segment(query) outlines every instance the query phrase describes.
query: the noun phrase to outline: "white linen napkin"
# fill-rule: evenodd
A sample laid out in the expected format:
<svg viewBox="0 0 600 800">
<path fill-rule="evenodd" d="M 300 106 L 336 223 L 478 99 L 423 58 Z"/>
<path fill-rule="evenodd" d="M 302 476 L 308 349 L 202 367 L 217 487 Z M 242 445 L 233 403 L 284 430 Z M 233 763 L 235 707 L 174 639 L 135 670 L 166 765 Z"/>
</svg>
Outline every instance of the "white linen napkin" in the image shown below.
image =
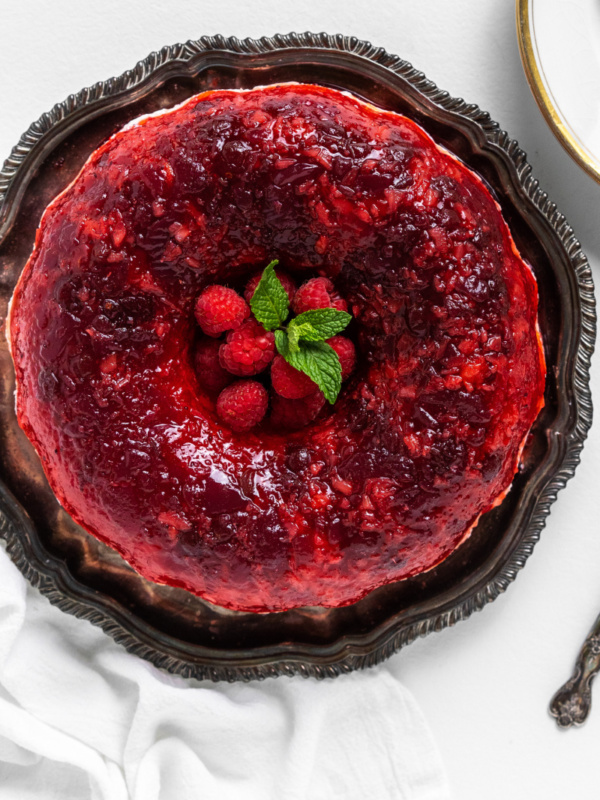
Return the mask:
<svg viewBox="0 0 600 800">
<path fill-rule="evenodd" d="M 162 672 L 126 652 L 95 626 L 59 611 L 28 584 L 0 546 L 0 800 L 259 800 L 448 800 L 450 793 L 439 755 L 423 717 L 410 693 L 384 667 L 325 681 L 282 678 L 247 684 L 222 684 L 185 680 Z"/>
</svg>

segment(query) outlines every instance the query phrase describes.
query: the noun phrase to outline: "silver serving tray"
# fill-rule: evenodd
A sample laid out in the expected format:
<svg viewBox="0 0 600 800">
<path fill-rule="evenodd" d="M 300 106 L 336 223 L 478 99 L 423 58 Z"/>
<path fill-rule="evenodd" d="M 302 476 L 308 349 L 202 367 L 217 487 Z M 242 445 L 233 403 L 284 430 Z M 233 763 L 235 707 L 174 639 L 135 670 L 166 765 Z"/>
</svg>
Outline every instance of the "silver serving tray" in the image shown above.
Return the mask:
<svg viewBox="0 0 600 800">
<path fill-rule="evenodd" d="M 484 515 L 469 540 L 434 571 L 374 591 L 358 603 L 339 609 L 309 608 L 263 615 L 229 611 L 212 605 L 184 591 L 154 584 L 140 577 L 111 550 L 83 531 L 59 506 L 46 481 L 38 459 L 17 424 L 14 411 L 14 374 L 2 327 L 0 334 L 0 534 L 6 541 L 8 552 L 23 574 L 59 608 L 98 625 L 130 651 L 172 672 L 199 678 L 245 680 L 292 673 L 322 677 L 376 664 L 414 639 L 462 620 L 502 593 L 524 565 L 542 529 L 556 495 L 574 473 L 592 417 L 588 370 L 595 339 L 595 308 L 590 267 L 569 225 L 532 176 L 523 150 L 480 108 L 449 96 L 403 60 L 356 38 L 309 33 L 282 35 L 258 40 L 211 37 L 167 47 L 139 62 L 133 70 L 72 95 L 32 124 L 6 161 L 0 176 L 0 316 L 2 323 L 16 281 L 30 253 L 42 210 L 75 176 L 91 152 L 123 124 L 139 115 L 172 106 L 199 91 L 218 88 L 243 88 L 291 80 L 317 83 L 349 91 L 379 106 L 407 114 L 485 179 L 499 202 L 521 252 L 533 266 L 540 288 L 540 321 L 548 366 L 544 409 L 533 428 L 512 488 L 500 506 Z"/>
</svg>

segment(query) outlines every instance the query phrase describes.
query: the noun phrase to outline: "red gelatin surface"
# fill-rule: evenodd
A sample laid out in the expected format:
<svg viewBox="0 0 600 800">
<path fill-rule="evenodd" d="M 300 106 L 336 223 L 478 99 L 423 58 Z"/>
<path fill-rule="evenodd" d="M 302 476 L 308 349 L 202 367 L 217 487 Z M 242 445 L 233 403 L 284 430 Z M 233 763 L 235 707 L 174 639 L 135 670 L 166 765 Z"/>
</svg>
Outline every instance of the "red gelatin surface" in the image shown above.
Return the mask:
<svg viewBox="0 0 600 800">
<path fill-rule="evenodd" d="M 330 89 L 308 85 L 284 84 L 255 90 L 206 92 L 171 110 L 130 124 L 93 153 L 77 178 L 47 209 L 13 300 L 8 329 L 16 371 L 18 420 L 37 450 L 55 494 L 74 519 L 113 548 L 148 579 L 184 588 L 222 606 L 253 611 L 277 611 L 304 605 L 337 606 L 354 602 L 376 587 L 429 570 L 456 549 L 482 514 L 499 501 L 511 484 L 525 438 L 543 403 L 545 365 L 537 321 L 537 288 L 531 270 L 518 254 L 498 207 L 480 178 L 441 148 L 413 121 Z M 208 284 L 226 284 L 239 290 L 274 257 L 298 284 L 320 275 L 330 278 L 352 312 L 357 365 L 334 407 L 326 406 L 313 423 L 295 432 L 282 432 L 269 425 L 237 434 L 217 419 L 214 396 L 205 391 L 194 367 L 194 301 Z"/>
</svg>

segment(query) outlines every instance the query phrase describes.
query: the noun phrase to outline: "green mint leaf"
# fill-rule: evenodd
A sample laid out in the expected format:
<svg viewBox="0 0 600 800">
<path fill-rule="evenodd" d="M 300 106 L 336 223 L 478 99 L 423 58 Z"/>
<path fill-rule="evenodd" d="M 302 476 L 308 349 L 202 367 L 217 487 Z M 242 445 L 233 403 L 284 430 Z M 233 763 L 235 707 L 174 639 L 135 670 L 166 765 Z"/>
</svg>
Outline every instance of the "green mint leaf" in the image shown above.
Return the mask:
<svg viewBox="0 0 600 800">
<path fill-rule="evenodd" d="M 289 299 L 287 293 L 275 273 L 274 269 L 279 260 L 272 260 L 264 270 L 250 303 L 251 310 L 258 322 L 260 322 L 268 332 L 281 326 L 287 318 L 289 313 Z"/>
<path fill-rule="evenodd" d="M 301 334 L 301 330 L 298 326 L 294 326 L 290 324 L 287 329 L 288 337 L 288 347 L 290 352 L 297 352 L 299 349 L 299 341 Z"/>
<path fill-rule="evenodd" d="M 287 357 L 289 349 L 288 336 L 287 332 L 280 330 L 275 330 L 274 334 L 276 347 L 279 353 L 285 358 Z"/>
<path fill-rule="evenodd" d="M 311 378 L 319 387 L 330 404 L 334 404 L 341 389 L 342 380 L 341 375 L 341 365 L 337 354 L 332 347 L 321 341 L 307 341 L 299 340 L 299 350 L 295 352 L 290 351 L 284 356 L 291 365 Z"/>
<path fill-rule="evenodd" d="M 292 320 L 289 327 L 297 327 L 301 329 L 300 338 L 309 341 L 321 341 L 332 337 L 344 330 L 352 319 L 352 317 L 349 313 L 332 308 L 310 310 L 302 313 Z"/>
<path fill-rule="evenodd" d="M 307 322 L 299 324 L 296 324 L 296 317 L 289 322 L 288 331 L 291 342 L 292 338 L 296 343 L 300 340 L 313 341 L 320 341 L 322 338 L 318 332 L 311 324 Z"/>
</svg>

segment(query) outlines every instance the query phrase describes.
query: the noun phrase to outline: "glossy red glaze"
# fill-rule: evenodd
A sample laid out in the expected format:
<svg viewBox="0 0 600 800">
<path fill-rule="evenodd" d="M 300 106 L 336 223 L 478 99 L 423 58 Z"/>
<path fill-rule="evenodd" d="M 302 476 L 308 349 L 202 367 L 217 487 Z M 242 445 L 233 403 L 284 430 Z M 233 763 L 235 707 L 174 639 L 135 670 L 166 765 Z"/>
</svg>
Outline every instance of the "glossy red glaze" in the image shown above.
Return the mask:
<svg viewBox="0 0 600 800">
<path fill-rule="evenodd" d="M 80 524 L 121 553 L 144 577 L 190 590 L 224 607 L 257 611 L 352 603 L 377 586 L 428 570 L 453 551 L 475 523 L 510 486 L 525 438 L 543 403 L 544 365 L 537 324 L 537 287 L 530 268 L 520 258 L 496 204 L 480 178 L 440 148 L 412 121 L 329 89 L 307 85 L 282 85 L 244 92 L 214 91 L 194 97 L 181 107 L 137 122 L 115 135 L 92 155 L 77 179 L 45 212 L 32 255 L 15 292 L 10 323 L 11 346 L 16 368 L 18 420 L 37 450 L 58 499 Z M 333 410 L 327 405 L 315 423 L 295 433 L 232 433 L 216 418 L 214 398 L 204 392 L 193 368 L 194 300 L 205 286 L 218 281 L 242 290 L 249 277 L 274 257 L 300 282 L 319 273 L 331 277 L 356 317 L 348 331 L 357 344 L 358 363 Z"/>
</svg>

